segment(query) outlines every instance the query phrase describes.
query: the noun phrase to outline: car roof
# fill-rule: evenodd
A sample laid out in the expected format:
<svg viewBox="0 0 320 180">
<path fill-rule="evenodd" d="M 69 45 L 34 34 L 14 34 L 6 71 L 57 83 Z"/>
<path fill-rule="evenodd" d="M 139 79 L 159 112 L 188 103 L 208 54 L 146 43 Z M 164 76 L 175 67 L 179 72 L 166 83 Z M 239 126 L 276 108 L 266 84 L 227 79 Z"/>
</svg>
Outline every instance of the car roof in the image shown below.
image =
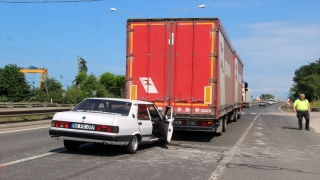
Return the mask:
<svg viewBox="0 0 320 180">
<path fill-rule="evenodd" d="M 130 102 L 134 104 L 154 104 L 151 102 L 138 100 L 134 100 L 122 98 L 85 98 L 88 99 L 93 99 L 108 100 L 119 101 L 126 102 Z"/>
</svg>

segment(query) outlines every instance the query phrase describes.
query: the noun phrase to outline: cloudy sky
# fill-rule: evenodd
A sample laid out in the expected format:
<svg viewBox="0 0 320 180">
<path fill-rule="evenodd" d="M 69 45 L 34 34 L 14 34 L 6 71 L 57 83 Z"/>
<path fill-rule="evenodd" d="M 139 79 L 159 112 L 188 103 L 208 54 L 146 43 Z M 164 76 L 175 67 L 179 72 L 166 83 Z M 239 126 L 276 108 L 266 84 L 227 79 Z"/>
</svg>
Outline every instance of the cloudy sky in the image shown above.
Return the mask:
<svg viewBox="0 0 320 180">
<path fill-rule="evenodd" d="M 320 0 L 314 0 L 189 0 L 109 0 L 78 2 L 73 2 L 61 0 L 50 1 L 38 0 L 0 0 L 0 68 L 11 63 L 26 68 L 30 66 L 45 67 L 49 69 L 49 76 L 61 81 L 64 87 L 70 85 L 77 72 L 77 56 L 84 58 L 88 63 L 89 72 L 98 75 L 108 71 L 118 75 L 125 74 L 125 55 L 126 31 L 125 26 L 127 18 L 137 18 L 139 14 L 143 18 L 149 18 L 172 17 L 175 11 L 196 7 L 202 4 L 206 5 L 204 9 L 197 8 L 187 11 L 175 13 L 175 17 L 219 17 L 235 49 L 245 64 L 244 81 L 248 81 L 255 97 L 262 93 L 272 94 L 279 98 L 283 98 L 284 94 L 288 92 L 293 83 L 294 71 L 300 67 L 320 58 Z M 28 74 L 26 80 L 38 87 L 40 75 Z M 131 11 L 138 13 L 120 12 L 119 10 Z M 111 7 L 119 9 L 117 11 L 110 11 Z"/>
</svg>

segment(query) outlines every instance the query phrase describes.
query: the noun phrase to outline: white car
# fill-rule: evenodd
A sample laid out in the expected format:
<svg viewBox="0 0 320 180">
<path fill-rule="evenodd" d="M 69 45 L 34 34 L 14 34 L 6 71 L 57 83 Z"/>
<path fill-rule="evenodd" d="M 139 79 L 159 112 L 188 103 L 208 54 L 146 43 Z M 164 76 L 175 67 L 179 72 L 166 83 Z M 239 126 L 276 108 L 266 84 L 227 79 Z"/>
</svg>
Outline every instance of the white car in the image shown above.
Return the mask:
<svg viewBox="0 0 320 180">
<path fill-rule="evenodd" d="M 154 141 L 164 141 L 166 144 L 170 142 L 173 132 L 173 120 L 170 106 L 167 106 L 163 116 L 154 104 L 150 102 L 134 100 L 113 98 L 87 98 L 70 111 L 56 113 L 52 120 L 51 127 L 49 134 L 52 138 L 59 139 L 63 139 L 65 148 L 72 150 L 76 150 L 82 144 L 87 142 L 100 143 L 106 145 L 117 145 L 124 146 L 127 152 L 132 154 L 137 152 L 138 145 L 144 143 L 150 143 Z M 170 113 L 170 118 L 166 117 Z"/>
</svg>

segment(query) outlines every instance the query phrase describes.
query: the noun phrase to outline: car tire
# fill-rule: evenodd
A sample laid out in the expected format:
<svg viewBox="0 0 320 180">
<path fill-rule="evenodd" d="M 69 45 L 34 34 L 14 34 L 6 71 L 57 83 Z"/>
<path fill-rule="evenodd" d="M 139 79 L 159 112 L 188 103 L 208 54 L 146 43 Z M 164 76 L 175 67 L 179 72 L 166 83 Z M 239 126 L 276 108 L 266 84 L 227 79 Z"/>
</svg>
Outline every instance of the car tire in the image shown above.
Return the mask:
<svg viewBox="0 0 320 180">
<path fill-rule="evenodd" d="M 139 140 L 137 136 L 133 136 L 131 140 L 127 146 L 126 145 L 125 151 L 130 154 L 134 154 L 136 153 L 138 148 Z"/>
<path fill-rule="evenodd" d="M 64 140 L 64 147 L 69 150 L 77 150 L 81 144 L 81 142 L 69 140 Z"/>
</svg>

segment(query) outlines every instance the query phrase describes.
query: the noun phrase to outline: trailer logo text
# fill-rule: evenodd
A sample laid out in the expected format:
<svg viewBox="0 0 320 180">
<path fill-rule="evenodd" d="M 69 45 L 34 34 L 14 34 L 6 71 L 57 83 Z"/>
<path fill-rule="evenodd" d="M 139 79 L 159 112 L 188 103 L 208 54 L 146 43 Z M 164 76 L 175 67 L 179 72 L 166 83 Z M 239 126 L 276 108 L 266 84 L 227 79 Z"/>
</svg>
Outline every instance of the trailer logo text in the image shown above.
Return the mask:
<svg viewBox="0 0 320 180">
<path fill-rule="evenodd" d="M 139 78 L 144 88 L 147 93 L 158 93 L 158 92 L 151 78 L 143 77 L 141 77 Z"/>
</svg>

